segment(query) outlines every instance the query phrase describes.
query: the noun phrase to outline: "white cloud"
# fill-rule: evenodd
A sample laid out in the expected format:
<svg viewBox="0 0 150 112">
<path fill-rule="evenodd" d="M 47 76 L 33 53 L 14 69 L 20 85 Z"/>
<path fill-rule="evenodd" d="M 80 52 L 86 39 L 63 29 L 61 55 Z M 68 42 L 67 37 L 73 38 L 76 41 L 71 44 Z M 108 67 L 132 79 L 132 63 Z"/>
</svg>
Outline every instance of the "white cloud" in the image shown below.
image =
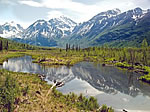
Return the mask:
<svg viewBox="0 0 150 112">
<path fill-rule="evenodd" d="M 76 20 L 79 21 L 83 21 L 85 17 L 87 21 L 89 18 L 90 20 L 90 17 L 95 15 L 96 14 L 101 10 L 99 10 L 100 8 L 98 6 L 94 5 L 86 5 L 81 3 L 75 2 L 74 2 L 71 0 L 42 0 L 41 3 L 37 2 L 35 2 L 30 0 L 28 1 L 19 1 L 19 3 L 31 6 L 38 7 L 43 7 L 53 9 L 54 11 L 49 12 L 47 17 L 50 18 L 52 18 L 56 16 L 57 17 L 63 14 L 63 11 L 60 12 L 59 10 L 59 12 L 55 10 L 62 9 L 67 10 L 78 13 L 78 15 L 80 19 Z M 66 15 L 69 16 L 70 16 L 70 15 Z M 72 15 L 74 14 L 70 14 Z M 83 16 L 80 16 L 81 15 Z"/>
<path fill-rule="evenodd" d="M 24 0 L 23 1 L 19 1 L 19 3 L 31 6 L 36 7 L 42 7 L 43 5 L 37 2 L 29 0 L 30 1 L 26 1 Z"/>
<path fill-rule="evenodd" d="M 88 9 L 93 11 L 93 9 L 97 9 L 97 6 L 95 5 L 86 5 L 81 3 L 70 1 L 72 0 L 43 0 L 43 3 L 42 1 L 43 6 L 48 7 L 46 8 L 59 9 L 66 9 L 78 12 L 83 13 L 87 12 L 87 8 Z"/>
<path fill-rule="evenodd" d="M 71 0 L 41 0 L 41 2 L 36 2 L 31 0 L 25 1 L 27 0 L 22 0 L 24 1 L 19 1 L 19 3 L 35 7 L 43 7 L 48 8 L 53 11 L 48 12 L 48 13 L 47 17 L 50 18 L 57 17 L 65 13 L 66 15 L 65 11 L 69 11 L 70 13 L 71 14 L 67 13 L 67 16 L 72 16 L 70 17 L 77 19 L 75 20 L 79 22 L 84 21 L 86 21 L 90 19 L 92 17 L 100 12 L 108 10 L 115 8 L 118 8 L 124 11 L 135 8 L 139 6 L 141 6 L 143 8 L 142 6 L 150 1 L 148 0 L 116 0 L 102 0 L 92 5 L 88 4 L 84 4 L 80 2 L 75 2 Z M 77 16 L 79 17 L 74 17 Z M 144 1 L 144 3 L 142 2 Z M 61 10 L 62 9 L 64 10 Z"/>
</svg>

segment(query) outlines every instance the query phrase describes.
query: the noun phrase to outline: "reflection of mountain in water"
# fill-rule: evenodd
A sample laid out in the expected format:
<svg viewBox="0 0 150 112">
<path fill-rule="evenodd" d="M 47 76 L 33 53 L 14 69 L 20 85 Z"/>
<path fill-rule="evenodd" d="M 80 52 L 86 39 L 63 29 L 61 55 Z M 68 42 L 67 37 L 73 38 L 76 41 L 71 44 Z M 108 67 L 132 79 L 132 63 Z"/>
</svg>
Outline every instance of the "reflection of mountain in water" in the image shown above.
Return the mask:
<svg viewBox="0 0 150 112">
<path fill-rule="evenodd" d="M 82 62 L 73 66 L 74 67 L 69 68 L 65 66 L 57 67 L 46 67 L 36 64 L 32 63 L 32 60 L 30 56 L 27 56 L 23 57 L 10 59 L 6 62 L 3 63 L 3 68 L 11 71 L 20 72 L 37 73 L 46 75 L 46 79 L 50 81 L 56 80 L 63 81 L 66 83 L 72 80 L 76 77 L 86 81 L 90 84 L 95 88 L 106 93 L 116 94 L 119 92 L 126 94 L 127 94 L 134 97 L 138 95 L 139 94 L 147 95 L 150 96 L 150 86 L 147 86 L 140 83 L 136 80 L 138 76 L 137 74 L 130 72 L 120 70 L 114 67 L 103 67 L 100 65 L 99 64 L 94 66 L 93 63 L 86 62 Z"/>
<path fill-rule="evenodd" d="M 43 74 L 47 76 L 47 79 L 51 81 L 56 80 L 61 80 L 67 82 L 75 78 L 70 68 L 69 70 L 66 66 L 62 66 L 58 68 L 54 67 L 49 67 L 51 68 L 46 67 L 33 63 L 32 64 L 32 60 L 30 56 L 24 56 L 26 57 L 15 58 L 9 59 L 6 63 L 6 60 L 3 64 L 3 68 L 11 71 L 19 72 L 34 73 Z"/>
<path fill-rule="evenodd" d="M 68 82 L 74 79 L 75 77 L 73 73 L 72 74 L 72 70 L 65 66 L 61 66 L 63 67 L 55 68 L 46 68 L 47 75 L 47 79 L 51 81 L 56 80 L 67 82 Z"/>
<path fill-rule="evenodd" d="M 41 68 L 42 67 L 36 64 L 32 63 L 32 61 L 31 57 L 27 56 L 23 57 L 22 59 L 22 57 L 9 59 L 6 63 L 6 60 L 3 64 L 3 68 L 11 71 L 20 72 L 34 73 L 38 73 L 41 74 L 42 73 Z"/>
<path fill-rule="evenodd" d="M 116 93 L 120 92 L 126 94 L 127 94 L 134 97 L 141 93 L 143 93 L 143 95 L 149 95 L 150 97 L 150 87 L 142 84 L 137 81 L 138 74 L 132 72 L 124 71 L 118 69 L 114 67 L 103 67 L 99 64 L 95 66 L 91 63 L 87 62 L 83 62 L 76 65 L 72 68 L 72 70 L 75 75 L 83 80 L 84 80 L 91 84 L 92 86 L 101 91 L 103 91 L 106 93 L 116 94 Z"/>
</svg>

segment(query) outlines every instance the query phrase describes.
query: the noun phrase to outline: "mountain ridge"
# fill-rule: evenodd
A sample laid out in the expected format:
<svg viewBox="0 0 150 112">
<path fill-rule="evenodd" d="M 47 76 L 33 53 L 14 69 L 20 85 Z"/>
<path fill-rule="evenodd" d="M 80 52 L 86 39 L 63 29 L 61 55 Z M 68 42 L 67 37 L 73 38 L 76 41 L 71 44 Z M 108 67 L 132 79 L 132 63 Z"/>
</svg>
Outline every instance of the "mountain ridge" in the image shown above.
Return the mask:
<svg viewBox="0 0 150 112">
<path fill-rule="evenodd" d="M 69 42 L 70 40 L 72 44 L 74 42 L 76 45 L 76 41 L 80 41 L 77 43 L 83 45 L 82 47 L 87 46 L 98 46 L 103 45 L 107 43 L 108 44 L 117 40 L 118 41 L 125 41 L 123 40 L 127 38 L 129 39 L 132 34 L 132 33 L 137 34 L 135 33 L 139 34 L 139 32 L 137 30 L 140 29 L 134 26 L 138 26 L 139 22 L 139 20 L 145 16 L 147 13 L 149 16 L 149 10 L 146 11 L 141 9 L 142 8 L 135 8 L 135 9 L 127 11 L 117 15 L 110 18 L 104 16 L 100 19 L 99 18 L 99 14 L 98 14 L 95 16 L 93 21 L 95 22 L 94 24 L 95 26 L 83 35 L 82 32 L 75 33 L 77 32 L 77 31 L 71 36 Z M 98 20 L 102 20 L 103 21 L 94 21 L 97 16 Z M 81 25 L 85 25 L 81 27 L 87 26 L 86 25 L 90 23 L 88 21 L 87 24 L 83 24 Z M 149 34 L 148 35 L 142 38 L 142 39 L 147 38 L 148 38 Z M 148 26 L 144 29 L 149 29 L 149 26 Z M 141 25 L 142 28 L 146 27 L 143 25 Z M 140 38 L 140 43 L 143 41 Z M 134 44 L 133 46 L 139 47 Z M 133 39 L 137 37 L 139 38 L 138 36 L 137 36 L 133 38 Z M 77 39 L 76 37 L 82 37 Z M 134 30 L 136 33 L 132 32 Z M 148 24 L 149 24 L 148 20 L 147 23 Z M 113 45 L 116 46 L 114 43 Z M 121 47 L 121 45 L 118 46 Z M 128 33 L 130 34 L 125 34 Z M 136 16 L 136 20 L 135 18 Z M 130 25 L 130 29 L 129 27 Z M 80 31 L 82 31 L 81 29 Z M 84 41 L 84 45 L 83 43 Z M 114 46 L 110 46 L 112 47 Z M 130 45 L 129 46 L 130 48 Z"/>
<path fill-rule="evenodd" d="M 26 29 L 19 33 L 21 38 L 15 38 L 19 35 L 15 35 L 11 36 L 12 39 L 17 41 L 34 45 L 47 46 L 64 47 L 66 43 L 74 44 L 79 45 L 82 47 L 97 46 L 99 46 L 107 44 L 111 46 L 111 47 L 116 46 L 120 47 L 125 46 L 134 46 L 139 47 L 134 43 L 141 42 L 145 37 L 150 42 L 148 38 L 149 35 L 150 37 L 149 30 L 149 24 L 148 19 L 150 19 L 150 17 L 145 15 L 150 15 L 150 9 L 146 10 L 142 10 L 141 8 L 137 7 L 137 8 L 123 12 L 116 8 L 117 9 L 110 10 L 103 12 L 101 12 L 93 17 L 89 20 L 85 22 L 79 24 L 75 22 L 69 18 L 62 16 L 58 18 L 54 18 L 47 21 L 45 20 L 38 20 L 36 21 Z M 134 44 L 127 45 L 123 43 L 126 42 L 130 42 L 135 40 L 137 38 L 136 42 L 133 42 Z M 140 21 L 145 21 L 146 19 L 146 22 L 142 22 Z M 143 32 L 144 33 L 139 33 L 139 32 Z M 145 26 L 144 24 L 146 24 L 146 28 Z M 120 45 L 117 44 L 119 43 Z"/>
</svg>

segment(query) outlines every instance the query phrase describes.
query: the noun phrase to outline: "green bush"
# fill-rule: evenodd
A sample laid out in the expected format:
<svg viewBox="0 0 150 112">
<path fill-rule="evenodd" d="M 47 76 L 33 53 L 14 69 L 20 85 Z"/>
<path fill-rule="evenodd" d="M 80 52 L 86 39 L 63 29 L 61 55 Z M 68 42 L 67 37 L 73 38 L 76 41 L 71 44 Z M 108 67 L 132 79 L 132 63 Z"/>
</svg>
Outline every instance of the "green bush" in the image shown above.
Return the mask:
<svg viewBox="0 0 150 112">
<path fill-rule="evenodd" d="M 16 98 L 19 94 L 19 87 L 17 83 L 16 84 L 16 80 L 11 76 L 12 75 L 6 74 L 6 77 L 4 82 L 2 86 L 1 84 L 0 91 L 0 105 L 2 105 L 4 109 L 5 110 L 9 112 L 12 112 L 14 109 L 14 103 Z"/>
<path fill-rule="evenodd" d="M 100 108 L 100 112 L 114 112 L 114 108 L 113 110 L 112 107 L 107 107 L 107 105 L 102 105 L 101 110 Z"/>
</svg>

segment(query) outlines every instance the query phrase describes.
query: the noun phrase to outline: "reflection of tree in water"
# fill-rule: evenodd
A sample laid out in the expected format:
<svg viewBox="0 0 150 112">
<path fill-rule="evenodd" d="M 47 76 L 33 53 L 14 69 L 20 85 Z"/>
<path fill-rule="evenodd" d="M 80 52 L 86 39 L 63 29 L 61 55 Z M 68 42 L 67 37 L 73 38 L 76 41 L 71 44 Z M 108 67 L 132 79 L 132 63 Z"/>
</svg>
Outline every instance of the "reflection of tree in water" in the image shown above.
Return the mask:
<svg viewBox="0 0 150 112">
<path fill-rule="evenodd" d="M 133 72 L 130 74 L 129 75 L 128 83 L 129 87 L 133 85 L 134 84 L 133 81 Z"/>
</svg>

